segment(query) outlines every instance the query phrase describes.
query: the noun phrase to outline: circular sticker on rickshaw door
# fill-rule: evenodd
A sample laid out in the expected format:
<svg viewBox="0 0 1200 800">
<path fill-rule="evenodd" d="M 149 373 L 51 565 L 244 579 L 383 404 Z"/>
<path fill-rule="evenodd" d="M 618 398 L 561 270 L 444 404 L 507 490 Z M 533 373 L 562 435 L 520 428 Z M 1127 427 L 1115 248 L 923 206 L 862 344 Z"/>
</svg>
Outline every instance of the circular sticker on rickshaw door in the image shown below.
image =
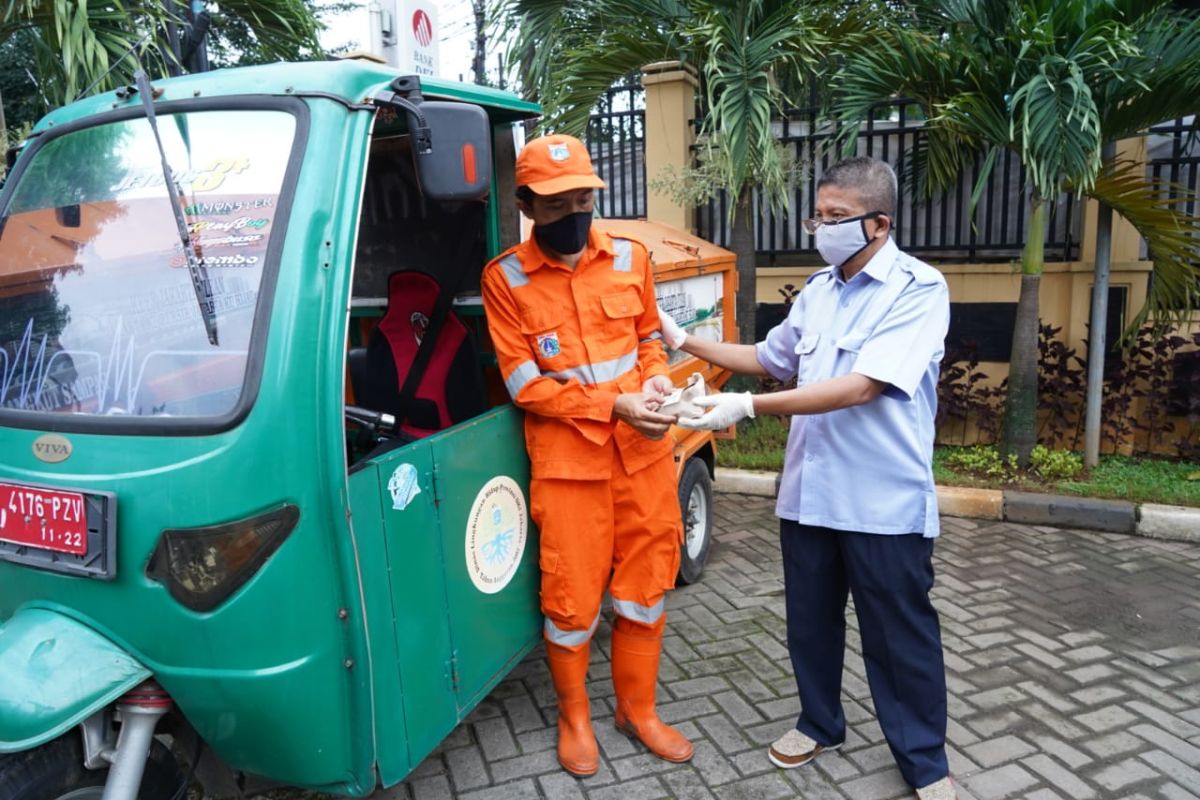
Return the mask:
<svg viewBox="0 0 1200 800">
<path fill-rule="evenodd" d="M 488 481 L 477 494 L 467 519 L 465 550 L 468 573 L 476 588 L 483 593 L 492 594 L 501 591 L 512 579 L 520 563 L 527 541 L 528 519 L 524 496 L 517 482 L 506 476 L 497 476 Z"/>
</svg>

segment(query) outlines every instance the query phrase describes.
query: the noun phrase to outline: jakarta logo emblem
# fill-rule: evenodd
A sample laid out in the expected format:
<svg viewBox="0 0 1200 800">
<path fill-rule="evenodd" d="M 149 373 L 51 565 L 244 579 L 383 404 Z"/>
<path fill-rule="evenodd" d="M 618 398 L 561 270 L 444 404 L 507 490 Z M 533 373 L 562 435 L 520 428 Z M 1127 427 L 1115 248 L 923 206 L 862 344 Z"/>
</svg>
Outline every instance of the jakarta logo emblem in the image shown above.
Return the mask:
<svg viewBox="0 0 1200 800">
<path fill-rule="evenodd" d="M 560 343 L 558 337 L 557 332 L 551 332 L 546 334 L 538 335 L 536 339 L 538 351 L 546 358 L 552 358 L 561 354 Z"/>
<path fill-rule="evenodd" d="M 476 589 L 487 594 L 495 594 L 507 586 L 519 567 L 528 537 L 528 518 L 525 498 L 519 485 L 509 476 L 497 476 L 488 481 L 478 493 L 468 515 L 465 542 L 465 552 L 467 571 Z"/>
<path fill-rule="evenodd" d="M 568 160 L 570 155 L 568 145 L 559 143 L 549 144 L 549 152 L 552 160 L 559 162 Z"/>
</svg>

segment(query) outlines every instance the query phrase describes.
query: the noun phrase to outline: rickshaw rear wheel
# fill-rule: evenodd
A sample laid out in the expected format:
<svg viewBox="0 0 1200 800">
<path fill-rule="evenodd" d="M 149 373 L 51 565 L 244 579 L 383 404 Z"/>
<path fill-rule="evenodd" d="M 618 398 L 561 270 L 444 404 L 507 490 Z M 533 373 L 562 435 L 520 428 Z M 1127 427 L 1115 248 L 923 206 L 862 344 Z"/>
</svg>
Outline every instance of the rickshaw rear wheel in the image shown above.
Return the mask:
<svg viewBox="0 0 1200 800">
<path fill-rule="evenodd" d="M 713 488 L 707 465 L 700 457 L 692 457 L 687 462 L 679 481 L 678 493 L 684 528 L 684 538 L 677 581 L 681 584 L 690 585 L 700 580 L 711 546 L 713 523 Z"/>
<path fill-rule="evenodd" d="M 90 770 L 83 767 L 84 759 L 80 732 L 76 729 L 35 749 L 6 756 L 0 759 L 0 798 L 7 800 L 100 800 L 109 770 Z M 183 783 L 183 775 L 176 760 L 163 744 L 155 740 L 152 744 L 139 791 L 139 800 L 172 800 Z"/>
</svg>

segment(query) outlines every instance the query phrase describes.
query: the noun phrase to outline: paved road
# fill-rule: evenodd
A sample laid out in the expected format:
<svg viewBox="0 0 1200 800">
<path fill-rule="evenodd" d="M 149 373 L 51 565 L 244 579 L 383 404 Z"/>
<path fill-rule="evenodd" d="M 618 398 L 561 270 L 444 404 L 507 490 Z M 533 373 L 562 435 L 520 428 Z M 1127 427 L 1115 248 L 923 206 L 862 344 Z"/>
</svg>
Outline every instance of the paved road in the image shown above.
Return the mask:
<svg viewBox="0 0 1200 800">
<path fill-rule="evenodd" d="M 938 572 L 934 593 L 942 618 L 950 696 L 950 763 L 964 800 L 1150 798 L 1200 800 L 1200 546 L 1111 534 L 947 518 L 934 556 Z M 786 654 L 776 519 L 768 499 L 728 494 L 717 496 L 717 542 L 702 582 L 671 595 L 660 691 L 661 715 L 694 739 L 697 757 L 684 767 L 657 760 L 613 730 L 607 624 L 597 632 L 589 683 L 603 764 L 598 775 L 578 782 L 559 769 L 554 757 L 554 696 L 540 647 L 402 785 L 375 794 L 373 800 L 469 799 L 650 800 L 656 798 L 746 800 L 781 798 L 880 800 L 909 797 L 874 718 L 855 630 L 851 630 L 843 693 L 850 727 L 844 748 L 793 771 L 777 770 L 766 761 L 765 746 L 793 722 L 799 708 Z"/>
</svg>

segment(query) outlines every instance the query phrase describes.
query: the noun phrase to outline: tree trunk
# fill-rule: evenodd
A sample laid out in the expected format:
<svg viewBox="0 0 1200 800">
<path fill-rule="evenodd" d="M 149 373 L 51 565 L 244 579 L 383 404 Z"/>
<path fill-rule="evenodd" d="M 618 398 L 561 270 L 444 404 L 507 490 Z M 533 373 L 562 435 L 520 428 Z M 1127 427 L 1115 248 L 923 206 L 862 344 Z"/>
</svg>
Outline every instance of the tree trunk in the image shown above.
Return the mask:
<svg viewBox="0 0 1200 800">
<path fill-rule="evenodd" d="M 739 341 L 744 344 L 753 344 L 756 340 L 756 273 L 757 265 L 753 221 L 752 188 L 744 187 L 737 201 L 736 214 L 731 224 L 729 240 L 730 249 L 735 253 L 738 273 L 738 290 L 736 307 Z"/>
<path fill-rule="evenodd" d="M 7 170 L 7 160 L 8 140 L 5 116 L 4 112 L 2 92 L 0 92 L 0 181 L 5 178 Z"/>
<path fill-rule="evenodd" d="M 1035 194 L 1032 198 L 1026 245 L 1023 250 L 1021 284 L 1014 330 L 1005 413 L 1004 433 L 1001 450 L 1005 456 L 1016 455 L 1020 467 L 1028 466 L 1032 449 L 1036 442 L 1036 423 L 1038 391 L 1039 288 L 1044 261 L 1046 202 Z"/>
<path fill-rule="evenodd" d="M 1101 201 L 1098 205 L 1093 293 L 1088 336 L 1089 340 L 1086 397 L 1084 466 L 1090 469 L 1098 464 L 1102 418 L 1103 383 L 1107 328 L 1109 283 L 1111 255 L 1111 240 L 1113 209 Z M 1115 143 L 1109 142 L 1103 146 L 1102 157 L 1107 165 L 1115 156 Z"/>
</svg>

